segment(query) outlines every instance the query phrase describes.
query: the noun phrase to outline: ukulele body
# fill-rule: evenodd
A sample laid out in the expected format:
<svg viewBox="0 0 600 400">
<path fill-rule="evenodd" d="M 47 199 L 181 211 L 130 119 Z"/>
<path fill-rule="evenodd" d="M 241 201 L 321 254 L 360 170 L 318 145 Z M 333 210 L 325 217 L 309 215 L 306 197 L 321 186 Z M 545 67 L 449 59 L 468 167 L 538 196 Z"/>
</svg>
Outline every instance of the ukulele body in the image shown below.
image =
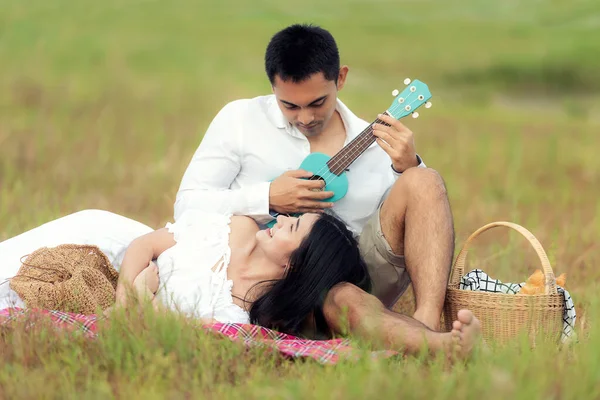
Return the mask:
<svg viewBox="0 0 600 400">
<path fill-rule="evenodd" d="M 323 153 L 314 152 L 310 154 L 304 159 L 299 168 L 300 169 L 308 171 L 315 175 L 310 180 L 324 180 L 325 184 L 324 191 L 330 191 L 335 194 L 331 197 L 321 201 L 335 202 L 341 199 L 347 194 L 348 188 L 348 180 L 344 171 L 339 175 L 337 175 L 332 172 L 327 164 L 331 157 Z"/>
<path fill-rule="evenodd" d="M 332 158 L 323 153 L 315 152 L 309 154 L 302 162 L 298 169 L 306 170 L 314 174 L 314 176 L 308 179 L 315 180 L 325 180 L 325 186 L 323 191 L 330 191 L 335 194 L 331 197 L 320 201 L 335 202 L 346 196 L 348 189 L 348 179 L 345 172 L 343 172 L 339 175 L 334 174 L 326 163 Z M 276 223 L 276 219 L 266 224 L 268 227 L 272 227 Z M 292 216 L 298 217 L 302 214 L 289 214 Z"/>
</svg>

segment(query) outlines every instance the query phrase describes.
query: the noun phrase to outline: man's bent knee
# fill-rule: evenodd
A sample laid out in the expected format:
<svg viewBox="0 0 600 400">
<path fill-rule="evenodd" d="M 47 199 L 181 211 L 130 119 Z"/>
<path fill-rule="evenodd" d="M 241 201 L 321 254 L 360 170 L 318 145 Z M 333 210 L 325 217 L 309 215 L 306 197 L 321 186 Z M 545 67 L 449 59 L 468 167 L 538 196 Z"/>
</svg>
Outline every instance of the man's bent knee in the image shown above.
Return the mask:
<svg viewBox="0 0 600 400">
<path fill-rule="evenodd" d="M 435 170 L 431 168 L 410 168 L 402 174 L 398 181 L 405 185 L 408 185 L 412 190 L 421 188 L 425 188 L 429 190 L 433 188 L 437 189 L 445 193 L 446 189 L 444 181 L 440 174 Z"/>
<path fill-rule="evenodd" d="M 424 196 L 432 196 L 444 198 L 448 197 L 445 184 L 441 176 L 436 170 L 429 168 L 410 168 L 403 173 L 394 184 L 388 196 L 384 202 L 382 209 L 383 214 L 382 219 L 390 219 L 395 220 L 399 216 L 403 219 L 406 205 L 410 198 L 421 198 Z"/>
</svg>

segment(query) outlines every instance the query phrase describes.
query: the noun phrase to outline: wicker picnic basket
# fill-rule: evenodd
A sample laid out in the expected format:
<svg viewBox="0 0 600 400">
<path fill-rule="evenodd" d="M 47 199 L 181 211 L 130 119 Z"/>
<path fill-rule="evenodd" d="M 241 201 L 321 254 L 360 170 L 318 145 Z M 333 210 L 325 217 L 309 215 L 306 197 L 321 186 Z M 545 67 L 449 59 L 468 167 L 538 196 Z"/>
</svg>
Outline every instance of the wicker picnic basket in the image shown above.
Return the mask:
<svg viewBox="0 0 600 400">
<path fill-rule="evenodd" d="M 563 323 L 564 299 L 557 291 L 555 276 L 547 256 L 540 243 L 531 232 L 521 226 L 514 223 L 500 221 L 488 224 L 475 231 L 467 240 L 457 257 L 453 267 L 446 295 L 443 314 L 444 325 L 449 332 L 459 309 L 470 309 L 481 322 L 482 334 L 484 340 L 502 344 L 516 338 L 523 330 L 528 334 L 530 341 L 534 346 L 537 338 L 541 338 L 556 341 L 560 340 Z M 529 242 L 535 250 L 541 262 L 545 280 L 545 293 L 536 295 L 493 293 L 459 289 L 459 283 L 463 274 L 469 247 L 474 240 L 481 234 L 495 227 L 507 227 L 515 230 L 523 235 Z"/>
</svg>

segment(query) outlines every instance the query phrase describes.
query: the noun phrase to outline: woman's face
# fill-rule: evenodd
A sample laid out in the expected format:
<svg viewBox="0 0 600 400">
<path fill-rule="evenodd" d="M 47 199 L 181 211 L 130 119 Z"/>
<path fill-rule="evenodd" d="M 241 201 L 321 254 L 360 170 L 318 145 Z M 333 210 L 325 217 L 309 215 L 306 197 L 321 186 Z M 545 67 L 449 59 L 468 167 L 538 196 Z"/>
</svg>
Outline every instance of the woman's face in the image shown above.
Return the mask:
<svg viewBox="0 0 600 400">
<path fill-rule="evenodd" d="M 318 214 L 308 213 L 298 217 L 278 216 L 276 224 L 271 228 L 259 231 L 256 235 L 258 245 L 269 259 L 283 268 L 287 267 L 289 259 L 293 251 L 297 249 L 302 241 L 309 233 L 313 225 L 319 218 Z"/>
</svg>

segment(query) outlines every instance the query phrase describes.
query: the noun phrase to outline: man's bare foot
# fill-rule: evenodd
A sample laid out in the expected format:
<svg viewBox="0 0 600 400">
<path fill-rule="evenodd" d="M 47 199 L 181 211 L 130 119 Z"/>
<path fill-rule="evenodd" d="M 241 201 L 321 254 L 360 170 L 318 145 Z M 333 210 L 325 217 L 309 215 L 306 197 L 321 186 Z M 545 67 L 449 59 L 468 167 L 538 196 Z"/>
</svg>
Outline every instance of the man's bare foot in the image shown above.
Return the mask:
<svg viewBox="0 0 600 400">
<path fill-rule="evenodd" d="M 157 266 L 152 262 L 134 279 L 133 285 L 137 292 L 139 296 L 143 298 L 146 296 L 150 299 L 153 299 L 159 287 L 160 280 Z"/>
<path fill-rule="evenodd" d="M 480 338 L 481 330 L 480 321 L 475 317 L 471 311 L 462 308 L 457 315 L 457 319 L 453 323 L 453 328 L 451 332 L 452 344 L 452 350 L 457 357 L 461 358 L 466 358 L 470 355 Z"/>
</svg>

